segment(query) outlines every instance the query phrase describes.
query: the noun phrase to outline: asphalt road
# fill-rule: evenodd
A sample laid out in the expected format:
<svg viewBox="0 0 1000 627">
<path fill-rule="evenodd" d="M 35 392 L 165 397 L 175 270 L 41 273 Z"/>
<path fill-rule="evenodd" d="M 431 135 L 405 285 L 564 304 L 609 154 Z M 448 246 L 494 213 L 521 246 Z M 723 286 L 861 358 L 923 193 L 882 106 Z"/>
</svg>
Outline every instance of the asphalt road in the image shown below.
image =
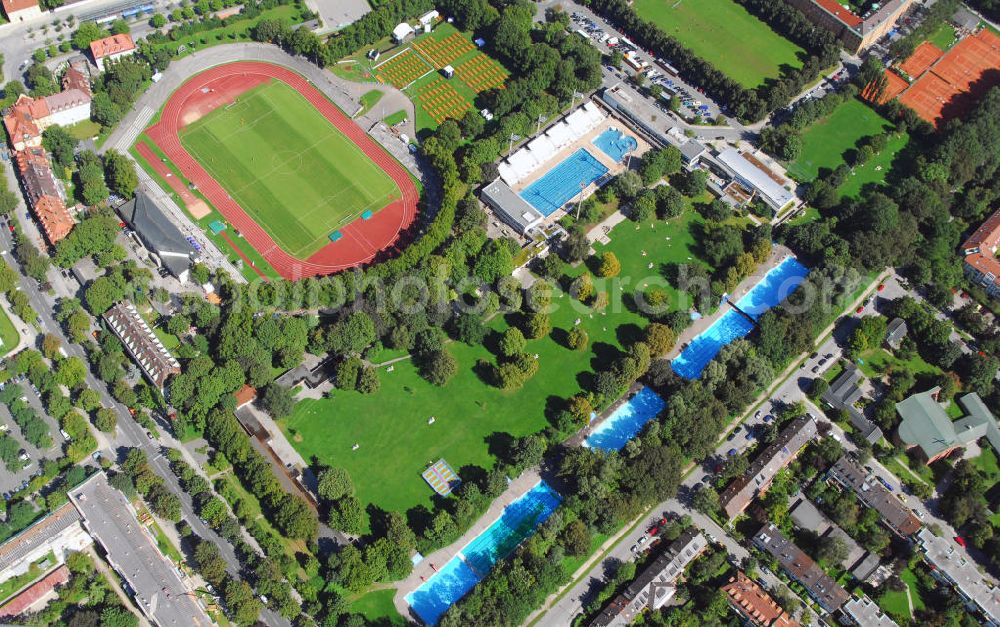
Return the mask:
<svg viewBox="0 0 1000 627">
<path fill-rule="evenodd" d="M 164 431 L 160 432 L 159 440 L 153 440 L 131 415 L 126 407 L 115 400 L 109 393 L 106 385 L 87 370 L 86 385 L 98 392 L 104 406 L 114 409 L 118 416 L 116 433 L 110 439 L 110 446 L 101 450 L 112 459 L 123 460 L 126 448 L 139 448 L 145 452 L 152 468 L 165 482 L 167 487 L 180 499 L 183 518 L 197 535 L 219 546 L 222 555 L 227 563 L 229 572 L 236 575 L 241 571 L 241 565 L 231 545 L 199 519 L 190 497 L 180 486 L 177 478 L 169 468 L 169 464 L 161 452 L 161 444 L 174 448 L 181 448 L 181 444 Z M 21 286 L 30 304 L 41 320 L 39 326 L 46 332 L 59 336 L 68 355 L 77 357 L 89 364 L 84 348 L 71 342 L 53 316 L 55 299 L 47 294 L 41 293 L 35 281 L 21 274 Z M 265 609 L 261 618 L 269 625 L 287 626 L 291 624 L 275 612 Z M 57 292 L 72 289 L 57 270 L 51 269 L 50 278 Z M 11 251 L 13 243 L 10 231 L 4 227 L 0 232 L 0 247 Z M 12 255 L 7 255 L 6 260 L 15 270 L 22 271 Z M 34 223 L 21 219 L 22 227 L 30 231 L 35 229 Z M 18 210 L 19 215 L 24 211 L 23 204 Z"/>
</svg>

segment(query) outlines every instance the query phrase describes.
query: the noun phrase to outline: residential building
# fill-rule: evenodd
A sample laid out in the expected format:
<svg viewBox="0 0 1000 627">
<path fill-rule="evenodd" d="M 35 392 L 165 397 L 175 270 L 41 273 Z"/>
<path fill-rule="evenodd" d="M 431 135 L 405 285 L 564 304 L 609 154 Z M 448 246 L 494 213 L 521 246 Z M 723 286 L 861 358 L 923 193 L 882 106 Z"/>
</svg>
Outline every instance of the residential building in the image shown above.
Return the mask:
<svg viewBox="0 0 1000 627">
<path fill-rule="evenodd" d="M 107 61 L 116 59 L 134 54 L 136 50 L 136 46 L 131 36 L 127 33 L 114 35 L 93 41 L 90 45 L 91 54 L 95 64 L 103 71 Z"/>
<path fill-rule="evenodd" d="M 878 554 L 868 552 L 861 561 L 854 565 L 850 572 L 851 576 L 861 582 L 868 582 L 880 567 L 881 563 Z"/>
<path fill-rule="evenodd" d="M 646 609 L 654 610 L 664 606 L 673 596 L 676 590 L 675 583 L 682 575 L 689 564 L 707 548 L 708 543 L 704 535 L 696 528 L 692 527 L 686 530 L 629 585 L 624 592 L 616 597 L 595 620 L 590 623 L 592 627 L 607 627 L 630 625 L 637 615 Z"/>
<path fill-rule="evenodd" d="M 139 188 L 134 197 L 117 209 L 120 216 L 139 237 L 147 249 L 155 256 L 157 261 L 182 283 L 187 281 L 192 263 L 197 259 L 197 255 L 190 242 L 157 202 L 143 190 Z"/>
<path fill-rule="evenodd" d="M 797 627 L 798 623 L 782 608 L 755 582 L 741 571 L 737 571 L 736 577 L 730 579 L 728 584 L 721 588 L 727 595 L 730 606 L 746 623 L 755 627 Z"/>
<path fill-rule="evenodd" d="M 789 515 L 795 527 L 812 532 L 819 538 L 838 538 L 843 544 L 846 549 L 846 555 L 839 565 L 847 570 L 863 560 L 866 554 L 865 550 L 840 527 L 823 514 L 812 502 L 802 496 L 796 500 L 789 509 Z"/>
<path fill-rule="evenodd" d="M 857 462 L 845 455 L 840 458 L 827 472 L 827 479 L 853 491 L 863 504 L 877 512 L 886 526 L 900 537 L 906 538 L 919 531 L 922 525 L 917 517 L 879 481 L 868 474 Z"/>
<path fill-rule="evenodd" d="M 499 177 L 483 188 L 480 195 L 481 200 L 492 209 L 499 218 L 522 234 L 526 234 L 538 228 L 544 222 L 545 218 L 541 213 L 514 191 L 502 178 Z"/>
<path fill-rule="evenodd" d="M 850 53 L 855 54 L 869 47 L 890 32 L 912 4 L 914 0 L 889 0 L 883 3 L 869 2 L 867 10 L 860 16 L 852 12 L 845 3 L 841 3 L 836 0 L 789 0 L 789 3 L 799 9 L 810 21 L 831 32 Z"/>
<path fill-rule="evenodd" d="M 740 151 L 734 148 L 726 148 L 716 155 L 715 161 L 733 178 L 735 183 L 746 189 L 753 196 L 757 196 L 775 211 L 778 212 L 795 201 L 795 194 L 786 187 L 793 185 L 790 181 L 779 176 L 754 156 Z"/>
<path fill-rule="evenodd" d="M 31 565 L 44 559 L 51 552 L 55 557 L 55 562 L 47 566 L 50 568 L 65 561 L 67 552 L 83 550 L 92 544 L 92 540 L 81 525 L 81 519 L 77 511 L 71 504 L 67 503 L 41 519 L 0 546 L 0 582 L 29 571 Z"/>
<path fill-rule="evenodd" d="M 131 589 L 135 603 L 151 624 L 160 626 L 177 625 L 207 626 L 213 624 L 199 600 L 189 587 L 188 581 L 174 563 L 161 553 L 152 532 L 138 522 L 136 513 L 129 501 L 121 492 L 111 487 L 104 472 L 99 472 L 68 493 L 71 502 L 78 510 L 88 531 L 102 547 L 106 560 Z"/>
<path fill-rule="evenodd" d="M 720 495 L 720 503 L 728 518 L 732 519 L 743 511 L 757 496 L 766 492 L 777 473 L 789 463 L 807 443 L 817 436 L 817 425 L 811 416 L 802 416 L 795 419 L 781 432 L 776 440 L 762 451 L 753 462 L 744 475 L 733 480 Z"/>
<path fill-rule="evenodd" d="M 257 397 L 257 389 L 248 384 L 244 384 L 244 386 L 237 391 L 234 395 L 236 403 L 236 409 L 239 409 L 253 402 Z"/>
<path fill-rule="evenodd" d="M 165 347 L 133 304 L 127 301 L 122 301 L 112 307 L 103 316 L 108 325 L 123 343 L 131 356 L 139 366 L 147 378 L 162 391 L 167 380 L 172 375 L 180 373 L 180 364 Z"/>
<path fill-rule="evenodd" d="M 3 114 L 3 119 L 12 147 L 17 151 L 40 146 L 42 132 L 49 127 L 55 125 L 68 126 L 90 118 L 92 97 L 89 80 L 74 68 L 69 68 L 63 80 L 63 91 L 49 96 L 33 98 L 23 93 Z"/>
<path fill-rule="evenodd" d="M 1000 297 L 1000 261 L 996 260 L 995 252 L 1000 242 L 1000 209 L 997 209 L 961 246 L 964 256 L 964 272 L 973 281 L 983 286 L 991 297 Z"/>
<path fill-rule="evenodd" d="M 907 336 L 908 328 L 904 320 L 900 318 L 895 318 L 888 322 L 885 342 L 888 347 L 893 350 L 898 350 L 904 338 Z"/>
<path fill-rule="evenodd" d="M 939 580 L 952 587 L 962 598 L 971 611 L 981 614 L 987 624 L 993 626 L 1000 625 L 1000 590 L 995 583 L 985 578 L 980 572 L 975 563 L 970 561 L 967 556 L 953 540 L 936 536 L 928 529 L 924 528 L 917 535 L 918 543 L 924 554 L 924 558 L 932 566 L 931 573 Z"/>
<path fill-rule="evenodd" d="M 755 535 L 753 541 L 756 546 L 772 556 L 792 579 L 802 585 L 813 599 L 827 612 L 833 613 L 840 609 L 850 598 L 850 594 L 830 577 L 807 555 L 787 538 L 783 534 L 773 523 L 768 523 Z"/>
<path fill-rule="evenodd" d="M 2 0 L 2 4 L 4 12 L 9 22 L 21 22 L 42 16 L 42 11 L 40 6 L 38 0 Z"/>
<path fill-rule="evenodd" d="M 63 191 L 53 172 L 47 155 L 42 147 L 30 147 L 14 153 L 14 161 L 19 174 L 27 203 L 38 221 L 50 244 L 55 244 L 68 235 L 75 224 L 75 220 L 63 201 Z"/>
<path fill-rule="evenodd" d="M 927 391 L 915 394 L 896 404 L 896 409 L 902 420 L 897 430 L 898 439 L 908 447 L 918 447 L 928 464 L 949 455 L 958 448 L 985 437 L 996 452 L 1000 455 L 1000 428 L 996 419 L 976 393 L 966 394 L 955 399 L 965 412 L 964 417 L 954 422 L 938 402 L 939 387 L 935 387 Z"/>
<path fill-rule="evenodd" d="M 852 597 L 841 609 L 843 615 L 850 620 L 851 624 L 857 625 L 861 627 L 898 627 L 897 623 L 884 613 L 880 607 L 866 595 L 859 597 Z"/>
<path fill-rule="evenodd" d="M 836 377 L 829 387 L 821 396 L 821 400 L 834 409 L 846 412 L 850 424 L 870 443 L 878 442 L 883 436 L 882 430 L 864 415 L 856 406 L 857 401 L 861 398 L 863 394 L 860 383 L 863 379 L 863 375 L 853 363 L 848 363 L 841 374 Z"/>
<path fill-rule="evenodd" d="M 61 565 L 56 569 L 20 592 L 0 607 L 0 618 L 16 617 L 23 615 L 44 597 L 54 590 L 57 586 L 66 584 L 69 580 L 70 576 L 69 568 L 65 565 Z"/>
</svg>

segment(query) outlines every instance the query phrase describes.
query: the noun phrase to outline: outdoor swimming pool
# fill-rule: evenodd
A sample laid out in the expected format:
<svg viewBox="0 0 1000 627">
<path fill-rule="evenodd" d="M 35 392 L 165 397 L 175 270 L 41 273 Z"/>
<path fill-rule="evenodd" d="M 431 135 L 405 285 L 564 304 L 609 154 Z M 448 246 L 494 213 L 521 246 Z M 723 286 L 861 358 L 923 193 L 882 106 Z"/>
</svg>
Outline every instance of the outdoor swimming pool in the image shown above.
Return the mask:
<svg viewBox="0 0 1000 627">
<path fill-rule="evenodd" d="M 713 323 L 710 327 L 695 338 L 671 363 L 672 368 L 678 375 L 687 379 L 694 379 L 698 378 L 707 364 L 718 354 L 722 347 L 735 340 L 749 334 L 753 328 L 753 323 L 735 309 L 730 309 Z"/>
<path fill-rule="evenodd" d="M 649 387 L 643 387 L 630 399 L 621 405 L 598 426 L 585 440 L 584 446 L 607 451 L 614 450 L 620 450 L 630 440 L 651 420 L 666 406 L 665 401 Z"/>
<path fill-rule="evenodd" d="M 547 217 L 563 206 L 581 191 L 581 184 L 586 187 L 607 173 L 609 169 L 584 148 L 580 148 L 550 170 L 543 176 L 520 193 L 521 197 Z"/>
<path fill-rule="evenodd" d="M 533 534 L 536 528 L 549 517 L 562 501 L 562 497 L 542 480 L 537 485 L 505 508 L 499 518 L 485 530 L 471 541 L 429 579 L 404 598 L 426 625 L 435 625 L 448 608 L 473 588 L 478 581 L 487 575 L 497 562 L 507 556 L 526 538 Z"/>
<path fill-rule="evenodd" d="M 628 135 L 616 128 L 611 127 L 593 139 L 593 144 L 595 145 L 616 162 L 622 162 L 626 153 L 634 151 L 638 145 L 636 138 Z"/>
<path fill-rule="evenodd" d="M 795 257 L 789 256 L 778 265 L 770 270 L 753 288 L 736 303 L 736 307 L 756 320 L 765 312 L 778 304 L 794 291 L 809 273 L 809 269 L 799 262 Z"/>
</svg>

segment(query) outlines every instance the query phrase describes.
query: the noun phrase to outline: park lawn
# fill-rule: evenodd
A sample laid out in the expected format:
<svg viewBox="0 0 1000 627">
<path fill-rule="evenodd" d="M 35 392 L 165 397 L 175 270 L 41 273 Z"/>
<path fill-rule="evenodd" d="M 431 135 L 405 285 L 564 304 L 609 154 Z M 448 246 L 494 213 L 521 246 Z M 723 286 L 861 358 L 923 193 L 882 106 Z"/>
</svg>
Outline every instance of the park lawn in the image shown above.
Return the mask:
<svg viewBox="0 0 1000 627">
<path fill-rule="evenodd" d="M 394 126 L 405 121 L 407 119 L 407 115 L 405 110 L 401 110 L 394 113 L 390 114 L 384 118 L 384 122 L 389 126 Z"/>
<path fill-rule="evenodd" d="M 859 140 L 879 133 L 892 127 L 890 123 L 858 99 L 851 99 L 838 106 L 832 113 L 808 126 L 802 133 L 802 147 L 799 157 L 788 165 L 788 173 L 799 182 L 807 182 L 816 178 L 820 169 L 825 168 L 832 170 L 844 162 L 844 153 L 855 147 Z"/>
<path fill-rule="evenodd" d="M 804 50 L 773 31 L 768 25 L 751 14 L 742 6 L 733 0 L 635 0 L 634 7 L 639 16 L 650 21 L 719 70 L 746 88 L 756 88 L 768 79 L 778 78 L 783 65 L 798 68 L 802 66 L 799 56 Z"/>
<path fill-rule="evenodd" d="M 282 81 L 271 81 L 240 96 L 234 104 L 214 111 L 180 131 L 181 144 L 271 237 L 283 249 L 295 257 L 306 259 L 329 242 L 329 235 L 366 211 L 377 211 L 399 197 L 400 191 L 391 178 L 363 153 L 362 149 L 326 119 L 296 90 Z"/>
<path fill-rule="evenodd" d="M 904 368 L 918 375 L 925 374 L 936 375 L 942 372 L 939 368 L 927 362 L 917 355 L 908 360 L 901 359 L 881 347 L 867 352 L 861 356 L 862 362 L 859 366 L 863 373 L 870 378 L 880 377 L 890 369 Z"/>
<path fill-rule="evenodd" d="M 100 124 L 91 120 L 84 120 L 66 127 L 67 132 L 74 138 L 81 141 L 92 139 L 100 134 L 102 128 Z"/>
<path fill-rule="evenodd" d="M 552 332 L 548 337 L 528 341 L 526 353 L 538 356 L 540 371 L 519 390 L 503 391 L 483 381 L 475 369 L 479 359 L 495 363 L 496 357 L 485 347 L 452 342 L 447 345 L 459 364 L 458 374 L 441 389 L 422 379 L 410 359 L 394 363 L 392 372 L 379 367 L 380 391 L 372 395 L 336 390 L 327 398 L 301 400 L 290 417 L 279 423 L 288 438 L 305 459 L 343 467 L 351 474 L 359 500 L 392 511 L 403 511 L 418 505 L 429 505 L 433 492 L 420 476 L 428 463 L 444 457 L 461 476 L 466 465 L 492 468 L 494 461 L 491 444 L 501 444 L 506 434 L 517 437 L 541 431 L 548 423 L 546 414 L 565 399 L 581 391 L 595 367 L 606 363 L 617 355 L 624 341 L 633 339 L 645 325 L 645 319 L 626 309 L 615 313 L 615 298 L 604 312 L 594 312 L 557 289 L 553 297 Z M 590 337 L 590 350 L 574 352 L 560 343 L 578 318 Z M 503 316 L 495 316 L 488 325 L 499 334 L 509 326 Z M 430 416 L 436 417 L 433 425 L 427 424 Z M 495 336 L 485 342 L 493 346 Z"/>
<path fill-rule="evenodd" d="M 301 3 L 297 1 L 289 4 L 280 5 L 262 10 L 256 18 L 251 19 L 227 20 L 227 24 L 218 28 L 182 36 L 176 40 L 170 40 L 160 43 L 153 44 L 153 48 L 169 50 L 172 57 L 181 57 L 202 49 L 216 45 L 251 40 L 250 31 L 260 22 L 264 20 L 275 20 L 284 21 L 294 26 L 302 21 L 304 13 L 309 10 Z"/>
<path fill-rule="evenodd" d="M 798 226 L 816 221 L 821 217 L 819 210 L 810 205 L 805 208 L 805 210 L 795 217 L 788 221 L 788 224 L 792 226 Z"/>
<path fill-rule="evenodd" d="M 209 214 L 200 219 L 196 219 L 188 212 L 188 216 L 202 231 L 202 235 L 213 242 L 218 249 L 240 270 L 242 275 L 251 283 L 260 280 L 260 276 L 248 265 L 242 261 L 233 245 L 209 228 L 209 224 L 214 221 L 228 223 L 224 216 L 213 207 Z M 136 160 L 149 176 L 153 178 L 164 192 L 171 196 L 178 206 L 186 209 L 184 202 L 171 187 L 134 147 L 130 148 L 130 155 Z M 281 279 L 281 277 L 256 249 L 245 243 L 237 249 L 253 262 L 255 268 L 261 271 L 266 279 Z M 172 174 L 187 185 L 188 182 L 179 171 L 165 156 L 156 144 L 143 133 L 135 143 L 143 142 L 171 169 Z M 211 207 L 211 203 L 196 189 L 193 193 Z M 241 238 L 234 238 L 235 241 Z"/>
<path fill-rule="evenodd" d="M 406 625 L 407 621 L 399 614 L 394 605 L 395 588 L 391 588 L 369 592 L 351 602 L 350 612 L 363 615 L 367 620 L 368 624 L 387 626 Z"/>
<path fill-rule="evenodd" d="M 995 452 L 988 446 L 984 446 L 980 455 L 972 460 L 973 465 L 982 473 L 987 477 L 987 483 L 988 489 L 998 482 L 1000 482 L 1000 466 Z"/>
<path fill-rule="evenodd" d="M 957 32 L 955 28 L 947 22 L 942 22 L 936 30 L 927 37 L 927 41 L 941 49 L 946 51 L 957 42 Z"/>
<path fill-rule="evenodd" d="M 360 117 L 372 109 L 381 99 L 384 95 L 384 91 L 374 89 L 367 92 L 360 97 L 359 102 L 362 107 L 356 117 Z"/>
<path fill-rule="evenodd" d="M 885 149 L 860 167 L 856 167 L 854 171 L 838 189 L 840 196 L 854 199 L 858 197 L 863 187 L 871 183 L 882 185 L 887 173 L 893 169 L 893 164 L 897 156 L 906 146 L 909 142 L 909 134 L 902 133 L 891 136 Z"/>
<path fill-rule="evenodd" d="M 16 347 L 19 343 L 20 337 L 12 321 L 3 308 L 0 308 L 0 356 L 6 355 Z"/>
</svg>

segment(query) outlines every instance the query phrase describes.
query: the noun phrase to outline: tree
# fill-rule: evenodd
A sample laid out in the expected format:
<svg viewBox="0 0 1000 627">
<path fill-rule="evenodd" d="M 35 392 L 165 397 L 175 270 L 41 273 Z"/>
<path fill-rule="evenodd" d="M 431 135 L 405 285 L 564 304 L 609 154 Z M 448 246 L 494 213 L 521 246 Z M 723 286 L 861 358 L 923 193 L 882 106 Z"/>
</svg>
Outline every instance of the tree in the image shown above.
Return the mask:
<svg viewBox="0 0 1000 627">
<path fill-rule="evenodd" d="M 605 251 L 600 258 L 600 263 L 597 269 L 597 275 L 605 278 L 617 276 L 621 271 L 621 265 L 616 255 L 610 251 Z"/>
<path fill-rule="evenodd" d="M 159 29 L 166 25 L 167 21 L 166 17 L 159 13 L 155 13 L 150 20 L 150 25 L 154 28 Z"/>
<path fill-rule="evenodd" d="M 865 352 L 879 347 L 884 340 L 887 328 L 887 320 L 884 316 L 876 315 L 867 315 L 862 318 L 849 339 L 849 346 L 853 355 L 859 355 Z"/>
<path fill-rule="evenodd" d="M 526 340 L 524 335 L 521 330 L 515 327 L 510 327 L 505 330 L 500 339 L 499 346 L 501 355 L 509 358 L 524 352 L 526 345 Z"/>
<path fill-rule="evenodd" d="M 365 514 L 364 509 L 358 499 L 352 495 L 347 495 L 336 501 L 330 509 L 328 522 L 331 527 L 349 534 L 359 534 L 363 532 L 365 527 Z"/>
<path fill-rule="evenodd" d="M 828 535 L 820 538 L 816 546 L 816 558 L 820 561 L 832 565 L 839 565 L 848 557 L 848 548 L 844 540 L 836 536 Z"/>
<path fill-rule="evenodd" d="M 55 164 L 65 170 L 73 166 L 74 162 L 75 150 L 79 142 L 63 127 L 59 125 L 52 125 L 44 130 L 42 134 L 42 143 L 44 148 L 50 153 Z"/>
<path fill-rule="evenodd" d="M 422 376 L 434 385 L 443 386 L 458 372 L 458 362 L 447 350 L 443 349 L 432 354 L 424 360 L 421 370 Z"/>
<path fill-rule="evenodd" d="M 110 190 L 121 197 L 127 199 L 132 197 L 138 185 L 138 178 L 133 163 L 125 156 L 112 149 L 105 153 L 104 158 L 105 179 Z"/>
<path fill-rule="evenodd" d="M 288 537 L 294 539 L 314 539 L 318 531 L 318 521 L 315 514 L 302 498 L 286 494 L 279 505 L 273 513 L 273 522 L 278 530 Z"/>
<path fill-rule="evenodd" d="M 590 532 L 586 525 L 579 519 L 573 521 L 564 527 L 561 536 L 561 542 L 569 555 L 578 556 L 582 556 L 590 553 L 591 537 Z"/>
<path fill-rule="evenodd" d="M 87 50 L 93 41 L 109 36 L 109 33 L 93 22 L 88 21 L 80 24 L 80 25 L 72 37 L 73 46 L 78 50 Z"/>
<path fill-rule="evenodd" d="M 692 502 L 692 506 L 698 511 L 707 515 L 720 511 L 720 501 L 718 492 L 712 486 L 707 484 L 703 484 L 698 488 L 693 497 Z"/>
<path fill-rule="evenodd" d="M 456 339 L 468 345 L 473 346 L 481 344 L 489 331 L 479 314 L 466 312 L 456 315 L 452 320 L 452 329 Z"/>
<path fill-rule="evenodd" d="M 95 412 L 94 421 L 94 426 L 101 431 L 107 433 L 112 433 L 115 431 L 117 423 L 117 415 L 114 410 L 102 407 Z"/>
<path fill-rule="evenodd" d="M 377 335 L 374 323 L 371 317 L 365 311 L 353 311 L 343 321 L 332 329 L 329 343 L 332 350 L 343 353 L 352 354 L 359 354 L 371 345 L 377 339 Z"/>
<path fill-rule="evenodd" d="M 261 394 L 260 403 L 261 407 L 273 417 L 279 419 L 290 415 L 295 403 L 293 390 L 286 386 L 273 382 L 266 386 Z"/>
<path fill-rule="evenodd" d="M 664 324 L 653 322 L 648 325 L 645 331 L 644 341 L 649 348 L 651 354 L 655 357 L 664 357 L 673 347 L 676 340 L 676 334 L 670 327 Z"/>
<path fill-rule="evenodd" d="M 502 277 L 510 276 L 514 269 L 513 258 L 510 248 L 507 242 L 503 240 L 490 240 L 483 248 L 477 257 L 473 266 L 473 273 L 485 283 L 492 284 Z"/>
<path fill-rule="evenodd" d="M 345 496 L 351 496 L 354 492 L 354 486 L 348 473 L 345 469 L 338 467 L 329 467 L 321 471 L 318 478 L 317 492 L 321 498 L 331 502 L 336 501 Z"/>
<path fill-rule="evenodd" d="M 223 589 L 223 595 L 226 605 L 232 614 L 232 618 L 237 625 L 244 626 L 250 625 L 256 622 L 263 607 L 262 603 L 258 598 L 249 584 L 244 581 L 233 578 L 228 578 Z"/>
<path fill-rule="evenodd" d="M 534 339 L 539 339 L 548 335 L 551 331 L 551 319 L 548 313 L 535 312 L 527 316 L 525 327 L 527 337 Z"/>
<path fill-rule="evenodd" d="M 585 350 L 589 342 L 589 337 L 585 329 L 580 326 L 575 326 L 567 332 L 567 347 L 573 350 L 580 351 Z"/>
<path fill-rule="evenodd" d="M 100 623 L 101 627 L 136 627 L 139 623 L 138 618 L 132 612 L 121 606 L 108 606 L 101 612 L 100 619 Z"/>
<path fill-rule="evenodd" d="M 110 192 L 105 182 L 103 165 L 99 157 L 91 151 L 85 150 L 77 154 L 77 167 L 76 178 L 78 197 L 85 205 L 94 206 L 106 200 Z"/>
<path fill-rule="evenodd" d="M 590 251 L 591 244 L 583 230 L 579 229 L 573 229 L 565 240 L 561 251 L 564 258 L 567 262 L 574 263 L 581 261 L 586 258 Z"/>
</svg>

